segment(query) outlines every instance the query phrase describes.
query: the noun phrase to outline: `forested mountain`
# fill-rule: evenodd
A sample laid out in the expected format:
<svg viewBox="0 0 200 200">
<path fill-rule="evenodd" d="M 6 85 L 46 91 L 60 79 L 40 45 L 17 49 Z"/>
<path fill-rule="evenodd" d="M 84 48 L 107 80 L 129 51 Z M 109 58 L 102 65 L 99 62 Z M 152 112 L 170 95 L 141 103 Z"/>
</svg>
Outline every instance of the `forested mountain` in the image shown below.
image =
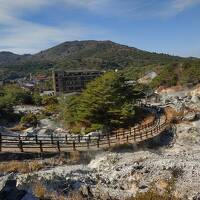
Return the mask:
<svg viewBox="0 0 200 200">
<path fill-rule="evenodd" d="M 118 68 L 120 69 L 152 65 L 163 65 L 174 62 L 178 62 L 186 60 L 186 58 L 177 57 L 164 54 L 152 53 L 135 48 L 122 45 L 109 41 L 73 41 L 71 42 L 66 42 L 59 45 L 33 55 L 20 55 L 14 54 L 10 52 L 0 52 L 0 69 L 1 79 L 3 76 L 4 79 L 10 77 L 21 76 L 30 72 L 49 72 L 53 69 L 101 69 L 105 70 Z"/>
</svg>

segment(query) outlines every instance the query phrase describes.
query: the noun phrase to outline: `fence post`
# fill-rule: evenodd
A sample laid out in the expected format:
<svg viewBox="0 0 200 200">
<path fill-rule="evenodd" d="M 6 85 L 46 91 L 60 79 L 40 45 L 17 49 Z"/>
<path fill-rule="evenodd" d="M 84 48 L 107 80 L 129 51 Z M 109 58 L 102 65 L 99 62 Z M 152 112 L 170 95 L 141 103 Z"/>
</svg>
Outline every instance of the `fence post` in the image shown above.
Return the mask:
<svg viewBox="0 0 200 200">
<path fill-rule="evenodd" d="M 78 143 L 80 143 L 80 135 L 78 135 Z"/>
<path fill-rule="evenodd" d="M 99 148 L 99 139 L 97 139 L 97 148 Z"/>
<path fill-rule="evenodd" d="M 51 134 L 51 144 L 54 144 L 54 141 L 53 134 Z"/>
<path fill-rule="evenodd" d="M 23 151 L 23 144 L 20 136 L 20 134 L 18 138 L 19 140 L 19 148 L 22 153 Z"/>
<path fill-rule="evenodd" d="M 146 138 L 148 138 L 148 131 L 146 131 Z"/>
<path fill-rule="evenodd" d="M 0 153 L 2 150 L 2 133 L 0 131 Z"/>
<path fill-rule="evenodd" d="M 40 153 L 43 153 L 42 141 L 40 139 Z"/>
<path fill-rule="evenodd" d="M 77 150 L 76 149 L 75 139 L 73 142 L 73 151 Z"/>
<path fill-rule="evenodd" d="M 110 146 L 110 137 L 108 133 L 107 137 L 109 148 Z"/>
<path fill-rule="evenodd" d="M 89 150 L 89 138 L 87 141 L 87 147 Z"/>
<path fill-rule="evenodd" d="M 36 145 L 38 142 L 38 137 L 39 136 L 35 135 L 35 139 Z"/>
<path fill-rule="evenodd" d="M 100 136 L 100 133 L 98 133 L 98 138 L 99 142 L 101 138 Z"/>
<path fill-rule="evenodd" d="M 58 139 L 57 144 L 58 152 L 60 152 L 60 144 Z"/>
<path fill-rule="evenodd" d="M 66 145 L 68 143 L 68 139 L 67 135 L 65 135 L 65 139 Z"/>
<path fill-rule="evenodd" d="M 141 132 L 140 134 L 140 138 L 142 141 L 142 136 L 143 136 Z"/>
<path fill-rule="evenodd" d="M 89 139 L 88 137 L 89 143 L 91 140 L 91 135 L 89 135 Z"/>
<path fill-rule="evenodd" d="M 129 136 L 127 134 L 127 144 L 129 141 Z"/>
</svg>

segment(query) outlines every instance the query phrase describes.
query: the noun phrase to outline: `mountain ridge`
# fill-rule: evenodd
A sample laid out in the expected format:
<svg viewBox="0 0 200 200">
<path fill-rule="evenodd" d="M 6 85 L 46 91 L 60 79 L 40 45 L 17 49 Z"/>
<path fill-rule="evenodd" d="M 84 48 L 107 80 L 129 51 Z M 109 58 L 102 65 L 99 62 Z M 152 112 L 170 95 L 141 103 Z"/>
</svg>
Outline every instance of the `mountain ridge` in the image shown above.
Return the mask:
<svg viewBox="0 0 200 200">
<path fill-rule="evenodd" d="M 179 62 L 183 60 L 190 59 L 177 56 L 171 56 L 171 55 L 155 53 L 142 50 L 134 47 L 130 47 L 126 45 L 119 44 L 108 40 L 99 41 L 93 40 L 87 40 L 83 41 L 67 41 L 63 43 L 59 44 L 55 46 L 39 52 L 35 54 L 27 54 L 21 55 L 15 54 L 11 52 L 0 52 L 0 69 L 1 73 L 0 76 L 4 76 L 7 77 L 7 73 L 10 74 L 11 72 L 20 75 L 18 76 L 23 76 L 28 73 L 45 72 L 55 69 L 99 69 L 104 70 L 117 69 L 123 69 L 129 67 L 136 67 L 150 65 L 160 65 L 173 62 Z"/>
</svg>

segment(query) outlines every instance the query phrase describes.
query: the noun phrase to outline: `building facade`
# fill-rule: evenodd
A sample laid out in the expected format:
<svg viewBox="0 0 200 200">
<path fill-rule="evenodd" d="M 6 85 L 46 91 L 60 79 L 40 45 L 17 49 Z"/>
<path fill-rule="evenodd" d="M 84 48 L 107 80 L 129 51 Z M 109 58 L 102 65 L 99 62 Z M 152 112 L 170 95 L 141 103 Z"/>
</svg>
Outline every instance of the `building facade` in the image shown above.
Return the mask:
<svg viewBox="0 0 200 200">
<path fill-rule="evenodd" d="M 103 72 L 95 70 L 88 70 L 86 71 L 53 71 L 53 83 L 55 95 L 59 95 L 65 93 L 79 92 L 83 89 L 84 89 L 87 83 L 102 75 Z"/>
</svg>

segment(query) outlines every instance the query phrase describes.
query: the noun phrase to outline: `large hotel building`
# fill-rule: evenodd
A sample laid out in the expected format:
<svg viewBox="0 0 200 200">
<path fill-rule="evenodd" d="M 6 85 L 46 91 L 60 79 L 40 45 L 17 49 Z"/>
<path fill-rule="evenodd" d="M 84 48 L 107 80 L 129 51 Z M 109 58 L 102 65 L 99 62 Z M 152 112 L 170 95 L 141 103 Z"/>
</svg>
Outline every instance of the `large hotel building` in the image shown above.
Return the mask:
<svg viewBox="0 0 200 200">
<path fill-rule="evenodd" d="M 59 95 L 65 93 L 79 92 L 80 91 L 85 88 L 86 84 L 92 80 L 102 75 L 103 73 L 103 72 L 95 70 L 86 70 L 84 71 L 53 71 L 53 82 L 55 95 Z"/>
</svg>

